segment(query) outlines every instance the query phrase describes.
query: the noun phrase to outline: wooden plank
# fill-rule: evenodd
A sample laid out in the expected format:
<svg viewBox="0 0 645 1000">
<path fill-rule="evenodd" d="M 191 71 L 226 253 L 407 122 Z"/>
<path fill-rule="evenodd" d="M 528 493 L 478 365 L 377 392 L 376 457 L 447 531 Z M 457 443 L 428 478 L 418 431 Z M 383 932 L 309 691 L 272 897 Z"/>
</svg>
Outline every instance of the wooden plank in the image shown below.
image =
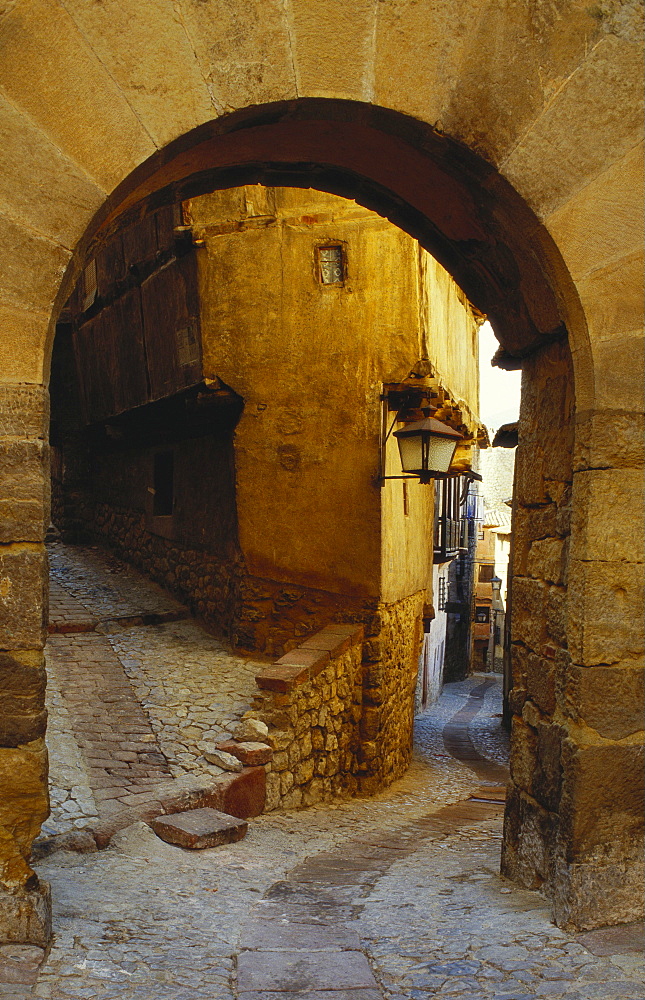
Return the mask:
<svg viewBox="0 0 645 1000">
<path fill-rule="evenodd" d="M 175 205 L 166 206 L 156 212 L 155 216 L 157 228 L 157 247 L 159 252 L 163 252 L 171 250 L 174 244 L 175 238 L 175 227 L 181 225 L 181 204 L 173 204 Z"/>
<path fill-rule="evenodd" d="M 87 423 L 103 420 L 147 402 L 149 397 L 140 303 L 139 289 L 133 289 L 77 329 L 74 335 L 74 349 L 79 380 L 84 418 Z"/>
<path fill-rule="evenodd" d="M 200 331 L 195 258 L 193 254 L 166 266 L 152 275 L 141 286 L 143 321 L 150 387 L 150 399 L 157 399 L 167 396 L 199 381 L 202 376 Z"/>
<path fill-rule="evenodd" d="M 89 423 L 104 419 L 113 412 L 114 402 L 110 377 L 110 353 L 105 321 L 104 311 L 79 327 L 74 333 L 73 340 L 84 420 Z"/>
<path fill-rule="evenodd" d="M 104 311 L 110 331 L 108 339 L 110 343 L 109 354 L 111 367 L 109 374 L 114 405 L 114 413 L 119 413 L 141 405 L 149 400 L 149 393 L 141 311 L 140 290 L 136 287 L 125 294 Z"/>
<path fill-rule="evenodd" d="M 150 215 L 122 232 L 122 237 L 126 271 L 130 267 L 155 257 L 157 250 L 157 229 L 154 215 Z"/>
<path fill-rule="evenodd" d="M 98 295 L 103 300 L 113 298 L 117 284 L 125 278 L 126 270 L 123 243 L 120 235 L 117 235 L 99 252 L 96 259 L 97 267 Z"/>
</svg>

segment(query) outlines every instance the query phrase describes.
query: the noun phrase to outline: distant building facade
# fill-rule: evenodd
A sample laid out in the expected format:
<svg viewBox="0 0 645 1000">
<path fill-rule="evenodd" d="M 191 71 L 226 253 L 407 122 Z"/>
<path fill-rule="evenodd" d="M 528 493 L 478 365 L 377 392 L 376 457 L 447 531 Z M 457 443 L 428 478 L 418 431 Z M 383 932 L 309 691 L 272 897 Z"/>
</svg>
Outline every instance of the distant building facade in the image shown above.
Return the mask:
<svg viewBox="0 0 645 1000">
<path fill-rule="evenodd" d="M 504 638 L 506 610 L 508 606 L 509 561 L 511 552 L 512 517 L 511 508 L 513 489 L 515 448 L 507 445 L 489 449 L 481 453 L 479 467 L 482 477 L 480 487 L 481 516 L 478 523 L 475 559 L 475 605 L 473 625 L 473 669 L 502 672 L 504 659 Z"/>
</svg>

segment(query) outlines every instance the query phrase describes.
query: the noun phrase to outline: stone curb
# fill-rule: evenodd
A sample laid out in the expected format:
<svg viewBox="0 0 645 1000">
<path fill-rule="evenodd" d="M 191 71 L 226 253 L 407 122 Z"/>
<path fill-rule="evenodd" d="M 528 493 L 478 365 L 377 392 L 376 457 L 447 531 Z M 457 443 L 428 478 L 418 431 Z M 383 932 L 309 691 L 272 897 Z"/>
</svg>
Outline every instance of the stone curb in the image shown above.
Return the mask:
<svg viewBox="0 0 645 1000">
<path fill-rule="evenodd" d="M 255 677 L 259 689 L 285 693 L 310 681 L 322 671 L 330 660 L 341 655 L 352 646 L 362 643 L 364 636 L 364 629 L 362 625 L 332 624 L 324 628 L 287 653 Z"/>
</svg>

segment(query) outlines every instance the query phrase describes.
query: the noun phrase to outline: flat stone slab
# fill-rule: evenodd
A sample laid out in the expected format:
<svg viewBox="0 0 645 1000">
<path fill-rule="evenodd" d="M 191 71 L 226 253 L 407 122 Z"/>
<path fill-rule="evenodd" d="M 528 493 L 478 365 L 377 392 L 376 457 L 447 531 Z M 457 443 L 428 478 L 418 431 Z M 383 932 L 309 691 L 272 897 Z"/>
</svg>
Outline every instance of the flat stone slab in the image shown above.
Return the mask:
<svg viewBox="0 0 645 1000">
<path fill-rule="evenodd" d="M 377 985 L 365 956 L 362 952 L 352 951 L 316 952 L 312 953 L 293 951 L 274 952 L 270 951 L 242 951 L 238 957 L 238 990 L 241 995 L 252 991 L 273 993 L 307 991 L 355 990 L 359 988 L 369 988 L 376 989 Z"/>
<path fill-rule="evenodd" d="M 212 747 L 203 751 L 203 756 L 207 762 L 218 766 L 230 772 L 241 772 L 243 768 L 243 763 L 238 757 L 227 751 L 218 747 Z"/>
<path fill-rule="evenodd" d="M 246 834 L 249 824 L 230 815 L 211 808 L 201 808 L 158 817 L 151 820 L 149 824 L 158 837 L 168 843 L 191 849 L 203 849 L 240 841 Z"/>
<path fill-rule="evenodd" d="M 10 984 L 33 985 L 37 980 L 39 968 L 45 957 L 45 949 L 35 946 L 19 944 L 5 944 L 0 946 L 0 984 Z"/>
<path fill-rule="evenodd" d="M 606 956 L 620 954 L 641 953 L 645 945 L 645 925 L 643 921 L 606 927 L 578 934 L 575 939 L 580 944 L 597 956 Z"/>
<path fill-rule="evenodd" d="M 238 760 L 241 764 L 252 766 L 259 766 L 270 762 L 273 757 L 273 749 L 266 744 L 256 741 L 250 741 L 238 742 L 231 740 L 217 744 L 217 749 L 228 756 L 232 756 Z"/>
</svg>

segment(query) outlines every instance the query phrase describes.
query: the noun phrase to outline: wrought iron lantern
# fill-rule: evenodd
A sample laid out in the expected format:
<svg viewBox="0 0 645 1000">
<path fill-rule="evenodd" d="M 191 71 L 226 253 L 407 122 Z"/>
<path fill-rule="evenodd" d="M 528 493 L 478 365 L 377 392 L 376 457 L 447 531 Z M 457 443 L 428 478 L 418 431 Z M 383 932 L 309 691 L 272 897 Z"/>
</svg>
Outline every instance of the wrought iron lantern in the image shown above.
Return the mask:
<svg viewBox="0 0 645 1000">
<path fill-rule="evenodd" d="M 446 424 L 432 417 L 427 418 L 409 424 L 404 428 L 394 432 L 393 436 L 397 438 L 403 472 L 407 475 L 418 477 L 419 481 L 426 484 L 437 478 L 443 478 L 448 474 L 458 442 L 463 439 L 463 435 Z"/>
</svg>

